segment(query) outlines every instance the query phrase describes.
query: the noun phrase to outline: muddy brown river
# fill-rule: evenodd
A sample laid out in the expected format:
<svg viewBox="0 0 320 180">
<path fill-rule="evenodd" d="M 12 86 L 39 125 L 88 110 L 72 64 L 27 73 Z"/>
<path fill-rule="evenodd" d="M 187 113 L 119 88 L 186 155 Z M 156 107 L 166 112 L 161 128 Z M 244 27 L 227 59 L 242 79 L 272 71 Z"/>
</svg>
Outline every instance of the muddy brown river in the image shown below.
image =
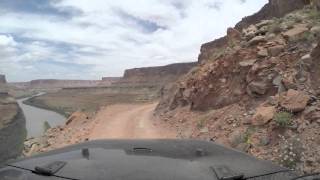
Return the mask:
<svg viewBox="0 0 320 180">
<path fill-rule="evenodd" d="M 45 127 L 44 125 L 46 121 L 48 122 L 51 127 L 54 127 L 58 125 L 63 125 L 66 119 L 65 117 L 55 112 L 48 110 L 43 109 L 28 105 L 27 105 L 22 102 L 32 97 L 27 97 L 29 98 L 25 98 L 17 100 L 19 105 L 23 111 L 26 120 L 27 138 L 34 137 L 38 137 L 42 135 L 43 135 Z"/>
</svg>

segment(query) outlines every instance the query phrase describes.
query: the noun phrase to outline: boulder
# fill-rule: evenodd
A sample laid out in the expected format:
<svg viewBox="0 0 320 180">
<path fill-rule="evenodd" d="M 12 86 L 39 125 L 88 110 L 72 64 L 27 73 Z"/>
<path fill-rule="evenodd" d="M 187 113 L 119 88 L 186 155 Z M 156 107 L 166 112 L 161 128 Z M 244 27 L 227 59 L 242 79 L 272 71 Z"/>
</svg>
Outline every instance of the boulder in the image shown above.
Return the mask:
<svg viewBox="0 0 320 180">
<path fill-rule="evenodd" d="M 243 33 L 246 38 L 247 39 L 249 40 L 253 38 L 257 32 L 258 30 L 256 26 L 252 25 L 251 24 L 248 28 L 244 29 L 243 28 Z"/>
<path fill-rule="evenodd" d="M 259 126 L 260 125 L 264 125 L 266 124 L 273 119 L 273 117 L 276 112 L 276 108 L 273 106 L 265 107 L 261 106 L 256 109 L 256 112 L 252 119 L 252 124 L 255 125 Z"/>
<path fill-rule="evenodd" d="M 283 45 L 278 45 L 274 46 L 268 48 L 268 52 L 271 56 L 275 57 L 276 56 L 278 56 L 282 51 L 283 53 L 284 47 Z"/>
<path fill-rule="evenodd" d="M 227 31 L 227 35 L 228 41 L 229 43 L 238 42 L 241 40 L 241 33 L 237 30 L 233 28 L 228 28 Z"/>
<path fill-rule="evenodd" d="M 256 24 L 256 27 L 259 28 L 266 26 L 267 26 L 274 23 L 274 20 L 262 20 L 260 23 Z"/>
<path fill-rule="evenodd" d="M 240 144 L 235 148 L 238 150 L 244 152 L 248 152 L 251 146 L 250 144 L 246 143 L 242 143 Z"/>
<path fill-rule="evenodd" d="M 294 113 L 303 111 L 305 109 L 310 98 L 310 96 L 309 96 L 303 92 L 294 90 L 293 89 L 289 89 L 287 92 L 283 93 L 280 97 L 280 103 L 281 107 L 285 108 L 286 110 Z"/>
<path fill-rule="evenodd" d="M 320 119 L 320 108 L 316 107 L 317 106 L 314 106 L 306 108 L 306 110 L 304 112 L 304 118 L 309 121 L 311 122 L 316 121 Z"/>
<path fill-rule="evenodd" d="M 256 35 L 266 35 L 269 30 L 268 26 L 264 26 L 262 27 L 258 30 L 258 31 Z"/>
<path fill-rule="evenodd" d="M 313 6 L 318 10 L 320 10 L 320 0 L 312 0 L 311 3 L 312 1 L 312 6 Z"/>
<path fill-rule="evenodd" d="M 310 32 L 315 34 L 320 33 L 320 27 L 318 24 L 317 26 L 313 26 L 310 30 Z"/>
<path fill-rule="evenodd" d="M 291 29 L 283 33 L 282 32 L 283 37 L 287 39 L 288 40 L 295 40 L 300 38 L 303 34 L 309 30 L 306 24 L 298 24 L 296 25 Z"/>
<path fill-rule="evenodd" d="M 208 127 L 203 127 L 205 128 L 200 129 L 200 133 L 208 133 L 209 131 Z"/>
<path fill-rule="evenodd" d="M 301 57 L 301 61 L 305 63 L 306 62 L 310 62 L 312 60 L 311 55 L 312 54 L 307 54 Z"/>
<path fill-rule="evenodd" d="M 257 52 L 257 56 L 261 58 L 268 57 L 269 53 L 268 55 L 268 50 L 266 48 L 262 48 L 258 50 L 260 51 Z"/>
<path fill-rule="evenodd" d="M 252 94 L 261 95 L 267 94 L 266 93 L 268 88 L 268 84 L 264 82 L 254 81 L 250 83 L 249 83 L 247 88 L 249 92 L 248 93 L 252 95 Z"/>
<path fill-rule="evenodd" d="M 249 47 L 250 46 L 253 46 L 263 42 L 266 42 L 267 41 L 265 37 L 266 36 L 257 36 L 253 38 L 248 42 Z"/>
<path fill-rule="evenodd" d="M 246 60 L 239 62 L 239 64 L 242 68 L 243 67 L 253 66 L 256 61 L 256 59 L 249 59 L 251 60 Z"/>
</svg>

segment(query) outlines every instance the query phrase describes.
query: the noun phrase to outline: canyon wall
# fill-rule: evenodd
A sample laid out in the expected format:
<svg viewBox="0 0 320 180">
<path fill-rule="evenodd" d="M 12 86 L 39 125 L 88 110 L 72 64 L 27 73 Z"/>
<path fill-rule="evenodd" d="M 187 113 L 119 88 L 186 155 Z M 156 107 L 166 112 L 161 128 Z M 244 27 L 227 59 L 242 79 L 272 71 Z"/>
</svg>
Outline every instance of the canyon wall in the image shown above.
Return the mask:
<svg viewBox="0 0 320 180">
<path fill-rule="evenodd" d="M 177 80 L 181 75 L 186 74 L 189 70 L 195 66 L 197 66 L 196 65 L 195 61 L 191 63 L 180 63 L 172 64 L 164 66 L 152 67 L 137 68 L 125 70 L 124 75 L 118 83 L 121 84 L 133 83 L 138 84 L 163 84 L 161 85 Z"/>
<path fill-rule="evenodd" d="M 30 81 L 30 87 L 33 88 L 55 88 L 74 87 L 84 87 L 97 86 L 102 82 L 99 80 L 65 80 L 49 79 L 45 79 L 41 80 L 41 79 L 39 80 L 34 80 Z"/>
<path fill-rule="evenodd" d="M 108 86 L 112 85 L 112 83 L 116 82 L 121 78 L 119 77 L 103 77 L 102 80 L 68 80 L 48 79 L 42 79 L 34 80 L 27 82 L 10 82 L 9 85 L 18 88 L 24 88 L 39 89 L 56 88 L 60 88 L 79 87 L 91 87 L 104 86 Z"/>
<path fill-rule="evenodd" d="M 23 143 L 26 137 L 26 130 L 25 119 L 22 111 L 17 103 L 14 98 L 11 97 L 7 92 L 6 85 L 2 84 L 0 87 L 0 165 L 6 161 L 10 159 L 14 159 L 21 155 L 23 148 Z"/>
</svg>

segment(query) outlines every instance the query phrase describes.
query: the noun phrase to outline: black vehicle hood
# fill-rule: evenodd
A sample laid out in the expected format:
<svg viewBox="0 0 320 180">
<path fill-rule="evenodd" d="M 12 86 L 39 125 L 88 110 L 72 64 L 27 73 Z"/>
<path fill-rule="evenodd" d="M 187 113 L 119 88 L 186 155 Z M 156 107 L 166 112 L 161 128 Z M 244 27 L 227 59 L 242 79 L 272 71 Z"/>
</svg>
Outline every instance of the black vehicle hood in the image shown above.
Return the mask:
<svg viewBox="0 0 320 180">
<path fill-rule="evenodd" d="M 100 179 L 107 180 L 167 180 L 213 180 L 218 179 L 214 170 L 215 167 L 226 167 L 234 172 L 241 173 L 247 178 L 289 171 L 289 170 L 275 165 L 269 162 L 258 160 L 244 153 L 221 146 L 211 142 L 188 140 L 98 140 L 84 143 L 45 153 L 8 164 L 9 166 L 31 171 L 34 171 L 36 166 L 41 167 L 53 162 L 58 161 L 66 162 L 66 165 L 53 175 L 55 177 L 61 177 L 75 179 L 89 179 L 96 180 Z"/>
</svg>

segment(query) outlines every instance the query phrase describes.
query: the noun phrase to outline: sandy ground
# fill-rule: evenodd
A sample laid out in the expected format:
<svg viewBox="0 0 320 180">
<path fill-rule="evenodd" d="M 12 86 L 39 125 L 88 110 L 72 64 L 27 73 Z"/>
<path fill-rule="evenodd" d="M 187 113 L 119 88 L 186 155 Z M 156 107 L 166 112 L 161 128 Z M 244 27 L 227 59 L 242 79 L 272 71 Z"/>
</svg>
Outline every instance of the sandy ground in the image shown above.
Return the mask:
<svg viewBox="0 0 320 180">
<path fill-rule="evenodd" d="M 152 116 L 153 111 L 157 104 L 153 103 L 151 104 L 122 104 L 109 106 L 104 108 L 99 111 L 94 120 L 95 121 L 95 125 L 89 135 L 89 140 L 100 139 L 155 139 L 172 138 L 176 138 L 176 133 L 170 130 L 158 121 Z"/>
</svg>

